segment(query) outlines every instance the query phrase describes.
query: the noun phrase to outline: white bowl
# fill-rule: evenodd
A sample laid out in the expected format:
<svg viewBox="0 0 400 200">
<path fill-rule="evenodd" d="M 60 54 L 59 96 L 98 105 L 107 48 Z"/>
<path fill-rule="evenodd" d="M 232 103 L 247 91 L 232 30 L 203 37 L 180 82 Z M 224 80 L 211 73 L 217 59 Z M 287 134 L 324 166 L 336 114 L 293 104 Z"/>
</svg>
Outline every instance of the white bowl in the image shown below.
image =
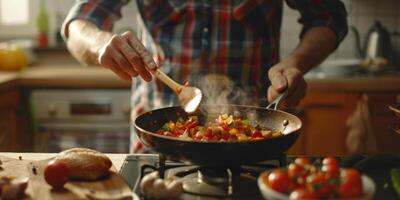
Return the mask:
<svg viewBox="0 0 400 200">
<path fill-rule="evenodd" d="M 319 67 L 321 71 L 322 72 L 328 77 L 348 77 L 353 75 L 353 74 L 361 69 L 361 60 L 357 59 L 347 59 L 343 60 L 336 60 L 326 61 L 322 63 Z"/>
<path fill-rule="evenodd" d="M 289 200 L 289 195 L 284 194 L 276 191 L 270 188 L 264 183 L 262 179 L 262 175 L 268 172 L 263 172 L 258 178 L 258 186 L 261 193 L 265 200 Z M 364 194 L 362 197 L 347 199 L 345 200 L 369 200 L 373 199 L 376 188 L 375 189 L 375 184 L 372 179 L 365 175 L 362 175 L 363 193 Z"/>
</svg>

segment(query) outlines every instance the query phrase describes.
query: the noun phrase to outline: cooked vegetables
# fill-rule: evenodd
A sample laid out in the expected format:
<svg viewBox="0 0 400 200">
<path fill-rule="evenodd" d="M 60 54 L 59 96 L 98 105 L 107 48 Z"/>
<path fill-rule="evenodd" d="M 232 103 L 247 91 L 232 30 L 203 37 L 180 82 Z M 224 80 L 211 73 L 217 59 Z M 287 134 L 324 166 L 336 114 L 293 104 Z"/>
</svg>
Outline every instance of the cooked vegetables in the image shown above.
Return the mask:
<svg viewBox="0 0 400 200">
<path fill-rule="evenodd" d="M 162 128 L 156 132 L 162 135 L 181 138 L 182 139 L 202 141 L 243 141 L 256 140 L 276 137 L 284 135 L 278 131 L 274 131 L 258 125 L 248 119 L 243 119 L 226 114 L 224 114 L 209 120 L 204 125 L 200 125 L 199 120 L 197 116 L 189 116 L 188 119 L 179 118 L 176 122 L 170 121 L 164 124 Z"/>
</svg>

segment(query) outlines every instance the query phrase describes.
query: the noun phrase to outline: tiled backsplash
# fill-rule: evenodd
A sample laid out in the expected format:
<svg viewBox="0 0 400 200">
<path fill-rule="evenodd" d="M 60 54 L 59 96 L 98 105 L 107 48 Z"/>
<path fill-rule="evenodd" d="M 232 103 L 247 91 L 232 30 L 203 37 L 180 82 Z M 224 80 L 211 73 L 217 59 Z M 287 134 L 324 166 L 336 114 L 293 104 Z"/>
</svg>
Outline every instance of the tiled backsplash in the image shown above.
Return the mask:
<svg viewBox="0 0 400 200">
<path fill-rule="evenodd" d="M 377 19 L 391 32 L 396 31 L 400 31 L 400 0 L 344 0 L 348 14 L 348 22 L 349 26 L 355 26 L 360 32 L 362 43 L 363 44 L 370 26 L 371 27 Z M 291 9 L 287 6 L 285 6 L 282 28 L 281 47 L 281 55 L 284 56 L 290 53 L 290 52 L 298 44 L 298 37 L 301 27 L 297 22 L 300 14 L 296 11 Z M 360 57 L 356 49 L 354 33 L 349 30 L 348 34 L 337 50 L 328 59 L 347 59 Z M 392 38 L 394 50 L 400 51 L 400 38 Z"/>
</svg>

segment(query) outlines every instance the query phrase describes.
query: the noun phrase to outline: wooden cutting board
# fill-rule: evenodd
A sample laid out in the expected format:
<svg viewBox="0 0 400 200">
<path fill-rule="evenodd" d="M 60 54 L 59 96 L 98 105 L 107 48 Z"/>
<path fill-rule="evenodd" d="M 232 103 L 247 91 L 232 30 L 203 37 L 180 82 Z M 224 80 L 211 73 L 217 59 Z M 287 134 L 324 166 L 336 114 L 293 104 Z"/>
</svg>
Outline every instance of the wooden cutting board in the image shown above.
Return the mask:
<svg viewBox="0 0 400 200">
<path fill-rule="evenodd" d="M 7 157 L 0 155 L 0 159 L 1 163 L 0 167 L 0 176 L 4 176 L 21 177 L 27 177 L 29 176 L 29 172 L 26 170 L 26 166 L 31 162 L 33 162 L 31 160 L 27 160 L 22 157 L 20 158 L 22 159 L 16 159 Z"/>
<path fill-rule="evenodd" d="M 43 174 L 45 166 L 50 159 L 45 160 L 29 162 L 26 169 L 29 173 L 29 182 L 32 192 L 32 199 L 49 200 L 65 200 L 86 199 L 90 199 L 86 196 L 87 192 L 108 191 L 114 195 L 116 193 L 131 193 L 131 190 L 123 178 L 116 171 L 115 167 L 112 167 L 111 171 L 110 176 L 97 181 L 70 181 L 64 186 L 68 189 L 55 190 L 49 185 L 45 182 Z M 123 198 L 124 199 L 132 199 L 131 197 Z M 36 173 L 33 172 L 33 167 L 35 168 Z"/>
</svg>

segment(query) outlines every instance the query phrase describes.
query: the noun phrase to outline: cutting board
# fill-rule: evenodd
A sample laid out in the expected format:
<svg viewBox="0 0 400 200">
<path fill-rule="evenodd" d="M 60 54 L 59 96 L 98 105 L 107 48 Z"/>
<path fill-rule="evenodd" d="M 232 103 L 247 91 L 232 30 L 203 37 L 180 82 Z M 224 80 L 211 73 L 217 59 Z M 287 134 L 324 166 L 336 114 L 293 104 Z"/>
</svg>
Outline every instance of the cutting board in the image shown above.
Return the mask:
<svg viewBox="0 0 400 200">
<path fill-rule="evenodd" d="M 21 159 L 22 160 L 7 157 L 0 155 L 0 159 L 2 164 L 0 165 L 1 167 L 0 172 L 0 176 L 4 176 L 21 177 L 27 177 L 29 176 L 29 172 L 26 170 L 26 166 L 31 162 L 33 161 L 29 160 L 25 160 L 22 156 Z"/>
<path fill-rule="evenodd" d="M 115 167 L 112 167 L 110 175 L 107 177 L 97 181 L 70 181 L 63 187 L 67 189 L 56 190 L 52 189 L 51 186 L 46 183 L 43 175 L 44 169 L 46 165 L 50 159 L 46 159 L 48 160 L 35 161 L 28 163 L 27 167 L 29 174 L 29 183 L 32 191 L 32 195 L 31 195 L 33 199 L 48 200 L 65 200 L 86 199 L 90 199 L 84 195 L 88 192 L 99 191 L 107 191 L 121 193 L 131 193 L 131 190 L 128 185 L 122 177 L 116 171 Z M 36 173 L 32 170 L 34 166 Z M 123 199 L 132 199 L 130 197 Z"/>
</svg>

